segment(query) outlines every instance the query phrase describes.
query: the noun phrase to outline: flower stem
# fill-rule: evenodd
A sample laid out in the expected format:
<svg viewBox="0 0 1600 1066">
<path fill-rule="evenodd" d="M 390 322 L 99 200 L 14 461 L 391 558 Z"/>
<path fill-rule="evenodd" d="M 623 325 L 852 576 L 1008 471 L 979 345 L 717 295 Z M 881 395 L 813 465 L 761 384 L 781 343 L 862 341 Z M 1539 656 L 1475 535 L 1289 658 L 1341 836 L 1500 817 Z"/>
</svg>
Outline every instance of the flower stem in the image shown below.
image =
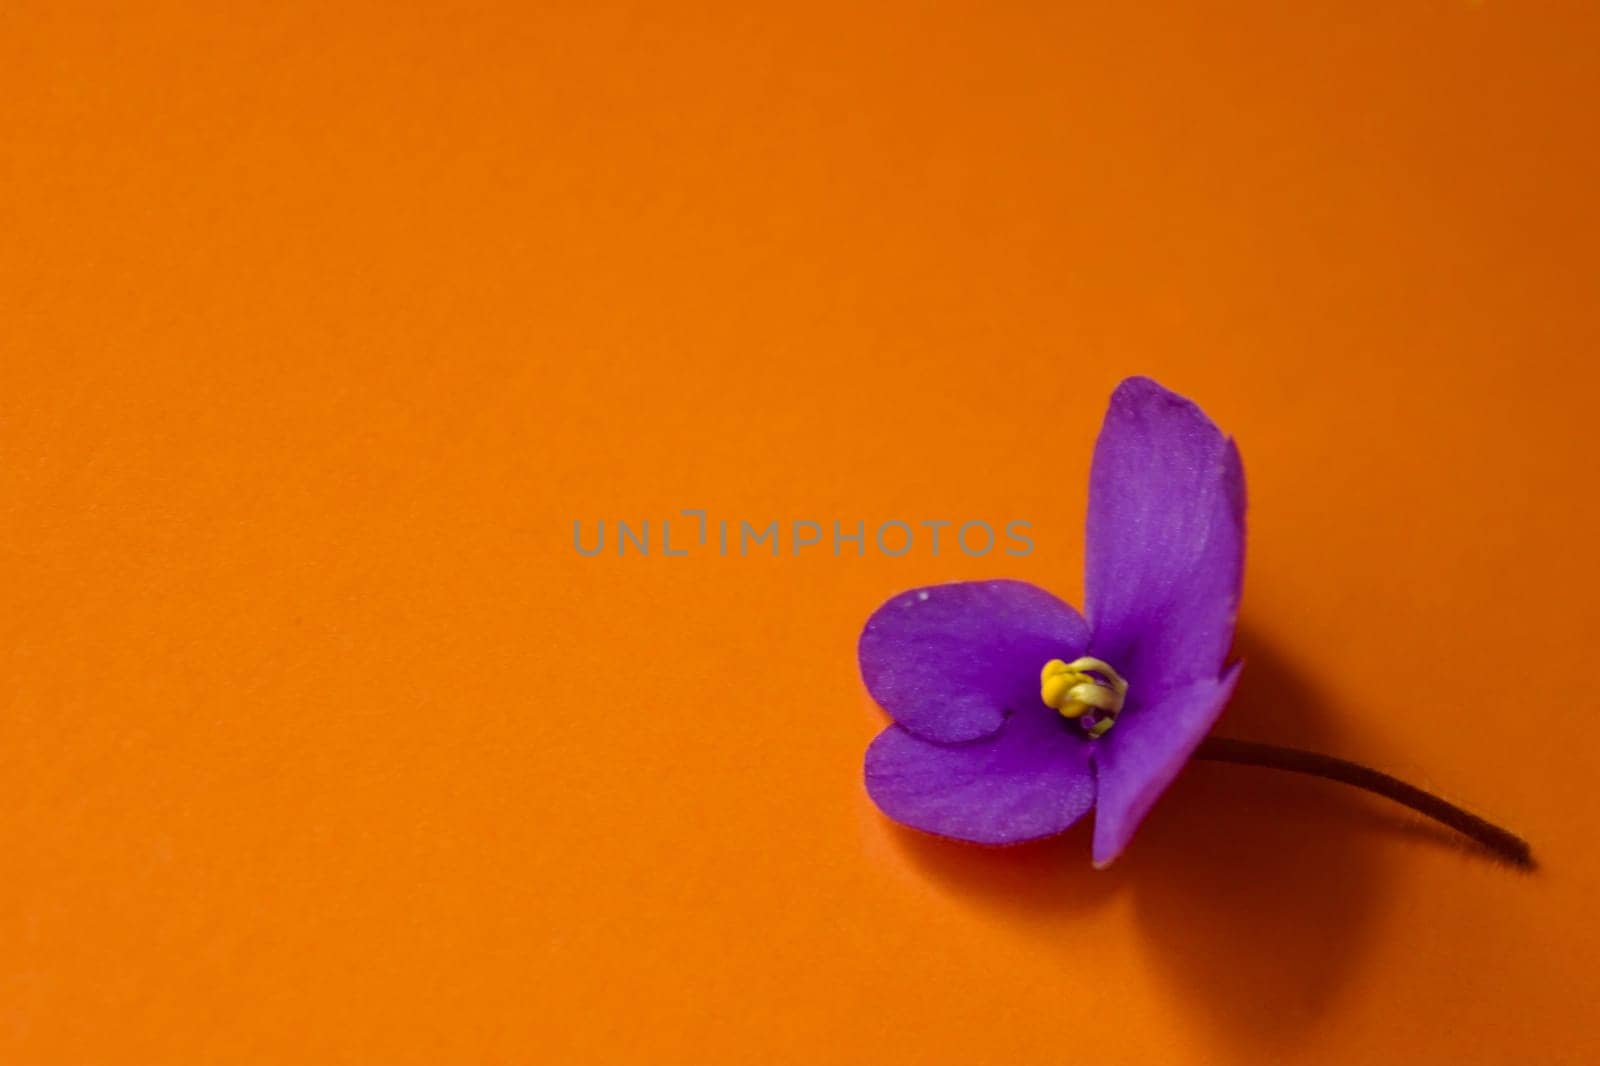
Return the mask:
<svg viewBox="0 0 1600 1066">
<path fill-rule="evenodd" d="M 1377 770 L 1328 755 L 1250 741 L 1210 736 L 1203 741 L 1195 753 L 1194 758 L 1277 769 L 1316 776 L 1351 785 L 1388 798 L 1466 835 L 1512 865 L 1529 870 L 1535 867 L 1529 844 L 1519 836 L 1423 790 Z"/>
</svg>

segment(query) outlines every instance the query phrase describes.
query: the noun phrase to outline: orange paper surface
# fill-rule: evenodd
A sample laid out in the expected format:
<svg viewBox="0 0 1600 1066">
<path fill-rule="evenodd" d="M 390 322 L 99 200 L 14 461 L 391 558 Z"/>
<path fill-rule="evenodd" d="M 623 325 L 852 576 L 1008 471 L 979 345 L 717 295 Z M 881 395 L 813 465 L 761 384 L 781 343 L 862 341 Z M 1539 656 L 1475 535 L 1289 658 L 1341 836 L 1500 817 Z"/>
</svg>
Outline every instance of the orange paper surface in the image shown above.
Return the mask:
<svg viewBox="0 0 1600 1066">
<path fill-rule="evenodd" d="M 760 6 L 7 4 L 0 25 L 0 1061 L 19 1063 L 1466 1063 L 1594 1061 L 1597 937 L 1596 238 L 1596 9 L 1490 2 L 1382 5 Z M 1251 489 L 1251 542 L 1238 648 L 1249 664 L 1222 732 L 1344 754 L 1430 787 L 1529 836 L 1542 869 L 1519 876 L 1388 806 L 1336 786 L 1215 764 L 1187 771 L 1111 871 L 1092 871 L 1083 827 L 1049 844 L 991 853 L 920 838 L 886 822 L 860 788 L 860 754 L 882 723 L 855 671 L 856 633 L 881 600 L 916 583 L 1010 575 L 1079 600 L 1087 460 L 1109 390 L 1128 373 L 1147 373 L 1198 401 L 1240 441 Z M 716 553 L 719 522 L 1030 521 L 1029 556 L 803 551 Z M 714 541 L 682 557 L 577 553 L 573 523 L 661 521 L 705 509 Z"/>
</svg>

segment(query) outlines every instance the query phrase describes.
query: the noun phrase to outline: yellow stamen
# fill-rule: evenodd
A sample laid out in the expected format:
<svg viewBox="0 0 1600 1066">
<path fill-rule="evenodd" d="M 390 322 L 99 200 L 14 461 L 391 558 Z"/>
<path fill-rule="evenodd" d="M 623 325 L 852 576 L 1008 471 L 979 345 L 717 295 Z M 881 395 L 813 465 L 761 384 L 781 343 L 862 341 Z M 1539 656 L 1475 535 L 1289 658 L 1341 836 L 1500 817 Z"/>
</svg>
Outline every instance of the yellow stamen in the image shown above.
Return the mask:
<svg viewBox="0 0 1600 1066">
<path fill-rule="evenodd" d="M 1108 663 L 1091 657 L 1082 657 L 1070 663 L 1057 659 L 1049 661 L 1041 670 L 1041 697 L 1043 702 L 1069 719 L 1079 720 L 1087 714 L 1091 717 L 1085 720 L 1085 733 L 1094 739 L 1102 736 L 1111 728 L 1125 701 L 1128 684 Z"/>
</svg>

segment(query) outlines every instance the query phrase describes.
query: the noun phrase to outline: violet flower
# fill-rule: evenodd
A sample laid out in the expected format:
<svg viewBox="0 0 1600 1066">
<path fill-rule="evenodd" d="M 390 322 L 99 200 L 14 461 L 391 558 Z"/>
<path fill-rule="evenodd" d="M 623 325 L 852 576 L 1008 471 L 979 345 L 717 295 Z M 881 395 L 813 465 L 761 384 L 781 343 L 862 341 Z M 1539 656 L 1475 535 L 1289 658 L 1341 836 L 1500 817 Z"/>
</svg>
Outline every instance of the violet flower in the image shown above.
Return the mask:
<svg viewBox="0 0 1600 1066">
<path fill-rule="evenodd" d="M 1244 480 L 1237 450 L 1196 405 L 1146 378 L 1129 378 L 1114 393 L 1096 446 L 1090 480 L 1086 556 L 1086 622 L 1073 607 L 1034 585 L 1008 579 L 917 588 L 892 599 L 870 617 L 859 641 L 860 670 L 869 692 L 894 720 L 866 752 L 865 785 L 876 804 L 895 821 L 932 833 L 985 844 L 1010 844 L 1060 833 L 1095 807 L 1093 861 L 1103 867 L 1123 852 L 1138 825 L 1208 732 L 1233 692 L 1239 665 L 1225 669 L 1240 594 L 1244 548 Z"/>
<path fill-rule="evenodd" d="M 1117 386 L 1100 432 L 1091 469 L 1086 552 L 1086 621 L 1073 607 L 1034 585 L 1008 579 L 917 588 L 887 601 L 867 621 L 858 646 L 861 674 L 870 693 L 894 720 L 865 753 L 865 788 L 882 811 L 902 824 L 942 836 L 997 846 L 1060 834 L 1094 808 L 1093 859 L 1102 868 L 1119 856 L 1152 806 L 1192 756 L 1318 775 L 1381 794 L 1463 832 L 1513 864 L 1532 869 L 1531 850 L 1519 836 L 1388 775 L 1332 756 L 1207 735 L 1233 693 L 1241 665 L 1226 666 L 1242 586 L 1245 483 L 1237 449 L 1196 405 L 1147 378 L 1134 377 Z"/>
</svg>

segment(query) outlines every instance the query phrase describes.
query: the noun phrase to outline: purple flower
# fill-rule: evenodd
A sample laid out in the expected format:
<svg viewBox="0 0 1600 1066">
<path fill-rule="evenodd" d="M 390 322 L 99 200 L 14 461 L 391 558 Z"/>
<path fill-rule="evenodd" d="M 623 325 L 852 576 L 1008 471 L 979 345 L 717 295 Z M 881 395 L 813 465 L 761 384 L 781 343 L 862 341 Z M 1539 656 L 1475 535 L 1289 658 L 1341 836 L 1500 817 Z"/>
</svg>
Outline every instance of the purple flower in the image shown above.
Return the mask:
<svg viewBox="0 0 1600 1066">
<path fill-rule="evenodd" d="M 1103 867 L 1120 855 L 1139 824 L 1209 731 L 1233 692 L 1239 665 L 1223 670 L 1234 627 L 1243 569 L 1245 491 L 1238 451 L 1197 406 L 1146 378 L 1129 378 L 1115 389 L 1095 450 L 1090 481 L 1086 554 L 1087 622 L 1073 607 L 1034 585 L 1012 580 L 946 584 L 911 590 L 888 601 L 869 618 L 859 641 L 859 664 L 868 691 L 895 721 L 871 743 L 865 758 L 865 787 L 878 806 L 897 822 L 938 835 L 986 844 L 1010 844 L 1058 834 L 1095 807 L 1093 859 Z"/>
</svg>

